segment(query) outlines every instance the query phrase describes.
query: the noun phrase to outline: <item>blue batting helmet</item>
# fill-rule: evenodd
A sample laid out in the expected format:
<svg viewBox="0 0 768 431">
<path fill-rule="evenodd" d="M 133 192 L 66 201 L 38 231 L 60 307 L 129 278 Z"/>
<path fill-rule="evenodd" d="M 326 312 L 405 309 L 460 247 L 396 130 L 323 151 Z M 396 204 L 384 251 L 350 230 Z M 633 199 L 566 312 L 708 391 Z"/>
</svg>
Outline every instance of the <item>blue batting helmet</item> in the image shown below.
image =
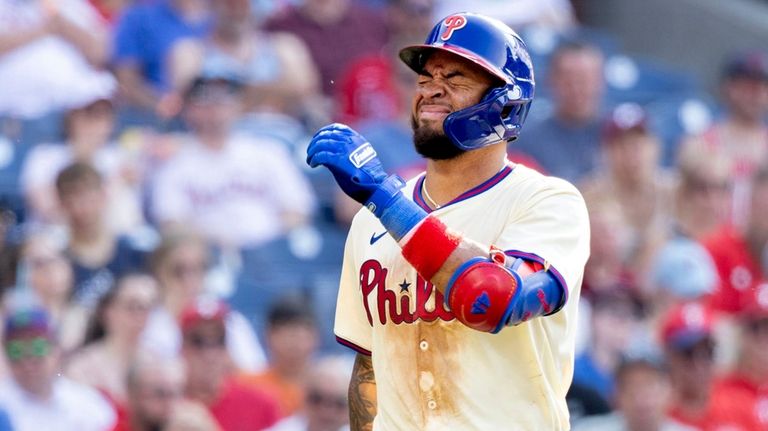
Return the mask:
<svg viewBox="0 0 768 431">
<path fill-rule="evenodd" d="M 464 150 L 472 150 L 503 141 L 510 141 L 516 139 L 527 116 L 534 93 L 535 83 L 532 63 L 524 42 L 510 27 L 495 19 L 472 13 L 459 13 L 444 18 L 432 29 L 424 44 L 406 47 L 399 52 L 400 59 L 419 74 L 430 54 L 437 50 L 447 51 L 473 62 L 500 80 L 501 84 L 491 89 L 478 104 L 452 113 L 445 119 L 443 127 L 446 134 L 456 146 Z"/>
</svg>

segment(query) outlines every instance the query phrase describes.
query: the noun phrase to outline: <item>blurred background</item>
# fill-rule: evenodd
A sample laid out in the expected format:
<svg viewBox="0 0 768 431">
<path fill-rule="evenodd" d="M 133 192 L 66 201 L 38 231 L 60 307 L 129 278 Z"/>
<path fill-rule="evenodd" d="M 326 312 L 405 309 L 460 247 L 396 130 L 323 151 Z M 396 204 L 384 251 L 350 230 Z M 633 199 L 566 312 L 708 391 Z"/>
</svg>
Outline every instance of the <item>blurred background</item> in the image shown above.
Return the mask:
<svg viewBox="0 0 768 431">
<path fill-rule="evenodd" d="M 510 24 L 526 42 L 536 67 L 536 98 L 520 139 L 508 145 L 510 159 L 573 182 L 586 198 L 591 218 L 592 254 L 584 275 L 574 383 L 567 397 L 573 428 L 579 430 L 768 430 L 768 145 L 768 2 L 761 0 L 273 0 L 0 0 L 0 294 L 4 355 L 0 356 L 0 430 L 275 430 L 336 431 L 347 428 L 346 394 L 352 353 L 335 343 L 332 327 L 346 229 L 359 206 L 341 194 L 327 170 L 309 170 L 303 159 L 313 131 L 334 120 L 352 125 L 375 145 L 386 170 L 408 178 L 425 168 L 411 144 L 410 103 L 415 77 L 397 58 L 399 48 L 422 41 L 434 23 L 450 13 L 464 10 L 487 14 Z"/>
</svg>

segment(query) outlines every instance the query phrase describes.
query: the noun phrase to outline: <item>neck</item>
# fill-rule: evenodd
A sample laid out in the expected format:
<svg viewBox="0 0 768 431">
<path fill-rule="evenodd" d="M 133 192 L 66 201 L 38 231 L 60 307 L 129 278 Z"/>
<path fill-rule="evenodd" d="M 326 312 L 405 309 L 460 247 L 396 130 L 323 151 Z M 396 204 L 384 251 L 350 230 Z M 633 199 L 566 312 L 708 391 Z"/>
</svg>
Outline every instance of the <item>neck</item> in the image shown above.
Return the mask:
<svg viewBox="0 0 768 431">
<path fill-rule="evenodd" d="M 49 381 L 44 384 L 42 384 L 37 387 L 32 388 L 22 387 L 22 389 L 33 397 L 39 400 L 46 401 L 50 399 L 52 395 L 53 391 L 53 381 Z"/>
<path fill-rule="evenodd" d="M 185 306 L 189 303 L 190 299 L 183 295 L 179 294 L 166 294 L 163 298 L 163 306 L 175 319 L 180 316 L 181 313 Z"/>
<path fill-rule="evenodd" d="M 296 381 L 302 381 L 306 375 L 307 365 L 306 361 L 286 361 L 273 361 L 273 368 L 278 375 L 287 380 Z"/>
<path fill-rule="evenodd" d="M 104 341 L 104 345 L 107 351 L 109 351 L 111 355 L 119 361 L 131 360 L 134 351 L 139 340 L 139 336 L 131 337 L 124 337 L 108 336 Z"/>
<path fill-rule="evenodd" d="M 428 160 L 425 183 L 428 187 L 428 195 L 439 205 L 444 205 L 468 190 L 481 184 L 499 172 L 506 165 L 506 145 L 502 143 L 467 152 L 454 159 L 448 160 Z"/>
<path fill-rule="evenodd" d="M 186 20 L 191 22 L 203 20 L 206 16 L 207 9 L 203 1 L 197 0 L 172 0 L 172 3 L 178 14 Z"/>
<path fill-rule="evenodd" d="M 219 393 L 223 382 L 221 380 L 213 381 L 210 378 L 205 381 L 200 381 L 196 382 L 192 381 L 187 384 L 186 391 L 186 395 L 191 399 L 196 400 L 206 405 L 210 405 L 219 397 Z"/>
<path fill-rule="evenodd" d="M 710 385 L 699 385 L 700 387 L 695 388 L 691 387 L 681 387 L 679 386 L 675 389 L 677 402 L 675 403 L 682 412 L 687 416 L 697 416 L 707 408 L 709 399 Z"/>
<path fill-rule="evenodd" d="M 766 364 L 743 356 L 738 360 L 737 373 L 750 382 L 760 385 L 763 382 L 768 382 L 768 364 Z"/>
<path fill-rule="evenodd" d="M 226 144 L 228 140 L 228 134 L 224 133 L 210 133 L 208 134 L 198 134 L 197 138 L 202 145 L 206 148 L 214 151 L 221 150 Z"/>
<path fill-rule="evenodd" d="M 91 244 L 107 237 L 106 231 L 102 228 L 100 223 L 75 227 L 70 231 L 71 241 L 70 239 L 71 244 L 83 245 L 87 244 Z"/>
</svg>

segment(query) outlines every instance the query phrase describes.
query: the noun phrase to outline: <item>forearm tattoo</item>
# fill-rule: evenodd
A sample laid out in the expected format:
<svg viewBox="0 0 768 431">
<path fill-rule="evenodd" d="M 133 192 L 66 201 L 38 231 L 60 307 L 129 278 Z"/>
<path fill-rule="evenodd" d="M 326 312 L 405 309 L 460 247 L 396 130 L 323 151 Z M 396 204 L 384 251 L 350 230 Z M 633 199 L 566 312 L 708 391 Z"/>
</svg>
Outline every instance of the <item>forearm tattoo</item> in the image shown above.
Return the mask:
<svg viewBox="0 0 768 431">
<path fill-rule="evenodd" d="M 349 388 L 349 399 L 350 431 L 371 431 L 373 427 L 373 421 L 377 411 L 376 384 L 374 372 L 371 357 L 358 354 L 355 361 Z"/>
</svg>

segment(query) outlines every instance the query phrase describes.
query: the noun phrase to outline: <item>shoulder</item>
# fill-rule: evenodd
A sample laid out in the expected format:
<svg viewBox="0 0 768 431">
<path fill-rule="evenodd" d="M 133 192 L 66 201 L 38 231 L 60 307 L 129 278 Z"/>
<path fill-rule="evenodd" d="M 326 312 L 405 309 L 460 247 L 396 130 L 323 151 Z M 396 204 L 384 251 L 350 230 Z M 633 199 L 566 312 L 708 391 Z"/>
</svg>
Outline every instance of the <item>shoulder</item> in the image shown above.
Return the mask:
<svg viewBox="0 0 768 431">
<path fill-rule="evenodd" d="M 561 194 L 573 196 L 583 200 L 580 192 L 573 184 L 566 180 L 558 177 L 548 176 L 526 166 L 518 163 L 515 167 L 511 181 L 511 185 L 521 192 L 527 192 L 532 195 L 543 194 Z"/>
<path fill-rule="evenodd" d="M 98 411 L 106 410 L 111 412 L 112 408 L 108 401 L 96 390 L 84 384 L 79 383 L 64 377 L 57 378 L 54 388 L 55 394 L 62 401 L 68 405 L 76 406 L 80 409 Z"/>
</svg>

